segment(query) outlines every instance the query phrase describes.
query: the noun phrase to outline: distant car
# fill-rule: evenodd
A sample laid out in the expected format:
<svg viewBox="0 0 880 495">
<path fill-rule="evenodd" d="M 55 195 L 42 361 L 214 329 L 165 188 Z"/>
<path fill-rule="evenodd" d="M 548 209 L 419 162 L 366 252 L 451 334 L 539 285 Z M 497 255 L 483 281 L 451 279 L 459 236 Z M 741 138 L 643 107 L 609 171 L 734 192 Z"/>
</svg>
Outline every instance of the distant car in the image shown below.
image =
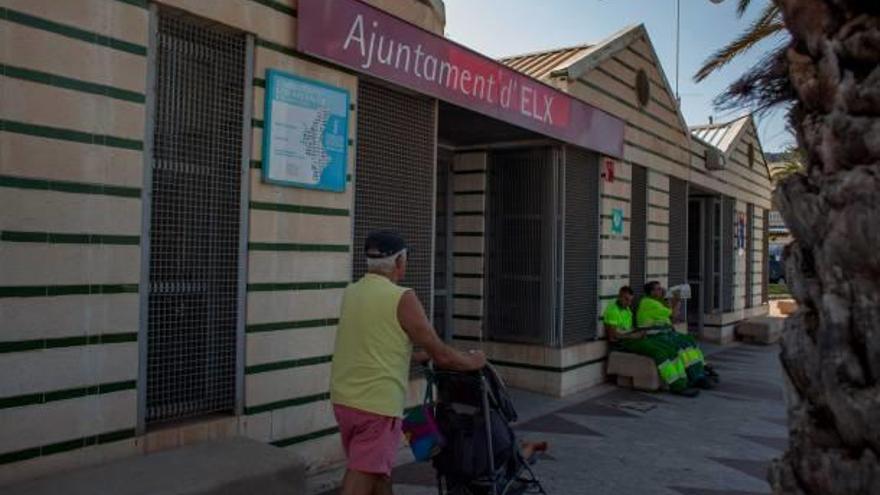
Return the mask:
<svg viewBox="0 0 880 495">
<path fill-rule="evenodd" d="M 776 284 L 780 283 L 784 283 L 784 276 L 785 278 L 784 268 L 782 263 L 779 259 L 771 257 L 769 261 L 768 279 L 770 283 Z"/>
</svg>

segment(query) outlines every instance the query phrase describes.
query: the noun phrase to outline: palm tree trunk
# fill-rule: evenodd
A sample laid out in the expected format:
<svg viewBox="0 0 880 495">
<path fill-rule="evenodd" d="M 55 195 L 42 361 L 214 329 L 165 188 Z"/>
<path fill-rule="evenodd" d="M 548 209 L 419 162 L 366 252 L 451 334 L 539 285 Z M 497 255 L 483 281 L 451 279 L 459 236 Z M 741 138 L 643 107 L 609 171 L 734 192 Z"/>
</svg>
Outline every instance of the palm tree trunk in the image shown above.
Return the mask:
<svg viewBox="0 0 880 495">
<path fill-rule="evenodd" d="M 801 308 L 785 322 L 781 359 L 786 377 L 791 441 L 787 452 L 771 467 L 770 480 L 775 492 L 831 495 L 880 494 L 880 3 L 876 0 L 777 0 L 792 38 L 786 55 L 790 80 L 798 97 L 789 117 L 807 157 L 807 173 L 790 177 L 778 187 L 775 199 L 795 240 L 786 250 L 786 279 Z"/>
</svg>

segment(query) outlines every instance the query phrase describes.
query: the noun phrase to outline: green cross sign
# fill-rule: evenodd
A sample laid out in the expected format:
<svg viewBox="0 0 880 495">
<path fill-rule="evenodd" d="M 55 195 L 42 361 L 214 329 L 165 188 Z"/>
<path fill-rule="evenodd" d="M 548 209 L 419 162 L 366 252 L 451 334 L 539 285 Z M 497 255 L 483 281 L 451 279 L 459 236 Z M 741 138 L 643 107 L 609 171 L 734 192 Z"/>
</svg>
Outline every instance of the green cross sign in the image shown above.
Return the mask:
<svg viewBox="0 0 880 495">
<path fill-rule="evenodd" d="M 614 208 L 612 211 L 612 215 L 611 230 L 613 234 L 618 234 L 618 235 L 623 233 L 624 217 L 623 210 L 619 208 Z"/>
</svg>

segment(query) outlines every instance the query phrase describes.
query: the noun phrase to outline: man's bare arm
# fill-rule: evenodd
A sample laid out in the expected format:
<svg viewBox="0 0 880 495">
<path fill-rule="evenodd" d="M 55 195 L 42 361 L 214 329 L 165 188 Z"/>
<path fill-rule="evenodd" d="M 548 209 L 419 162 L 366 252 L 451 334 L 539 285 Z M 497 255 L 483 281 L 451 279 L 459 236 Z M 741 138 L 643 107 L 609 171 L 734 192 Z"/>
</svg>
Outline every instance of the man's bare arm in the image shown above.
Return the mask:
<svg viewBox="0 0 880 495">
<path fill-rule="evenodd" d="M 414 345 L 422 348 L 439 367 L 457 371 L 471 371 L 480 369 L 486 365 L 485 355 L 481 352 L 464 353 L 453 348 L 444 343 L 437 335 L 414 291 L 409 290 L 404 293 L 398 305 L 398 320 Z"/>
<path fill-rule="evenodd" d="M 623 333 L 618 331 L 616 326 L 606 324 L 604 325 L 606 334 L 611 342 L 618 340 L 633 340 L 640 339 L 646 336 L 646 331 L 634 331 Z"/>
</svg>

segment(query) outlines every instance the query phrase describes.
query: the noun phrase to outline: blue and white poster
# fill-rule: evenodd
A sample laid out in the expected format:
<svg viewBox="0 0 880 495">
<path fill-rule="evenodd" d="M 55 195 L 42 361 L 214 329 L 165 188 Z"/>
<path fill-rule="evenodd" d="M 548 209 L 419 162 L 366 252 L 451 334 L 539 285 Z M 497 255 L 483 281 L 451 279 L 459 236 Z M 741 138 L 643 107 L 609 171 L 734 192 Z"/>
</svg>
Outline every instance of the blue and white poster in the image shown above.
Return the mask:
<svg viewBox="0 0 880 495">
<path fill-rule="evenodd" d="M 266 77 L 265 117 L 263 147 L 263 177 L 266 182 L 339 192 L 345 191 L 348 138 L 348 120 L 349 94 L 345 89 L 270 69 Z"/>
</svg>

